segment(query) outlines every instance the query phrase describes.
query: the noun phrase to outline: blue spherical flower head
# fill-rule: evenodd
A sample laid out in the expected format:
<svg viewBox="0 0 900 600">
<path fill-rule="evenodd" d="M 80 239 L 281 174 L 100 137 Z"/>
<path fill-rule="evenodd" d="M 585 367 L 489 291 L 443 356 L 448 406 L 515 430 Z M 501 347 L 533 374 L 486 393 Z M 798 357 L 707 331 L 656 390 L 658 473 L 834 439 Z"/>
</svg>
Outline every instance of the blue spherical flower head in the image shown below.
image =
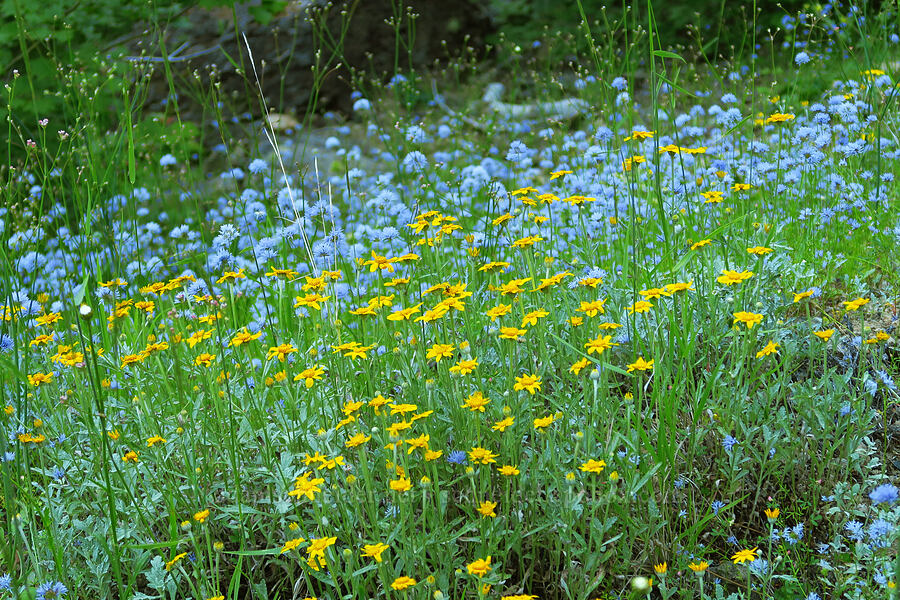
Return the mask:
<svg viewBox="0 0 900 600">
<path fill-rule="evenodd" d="M 419 151 L 412 151 L 406 155 L 403 161 L 403 167 L 406 172 L 416 172 L 423 171 L 428 165 L 427 159 L 423 153 Z"/>
<path fill-rule="evenodd" d="M 6 353 L 12 350 L 14 346 L 13 339 L 8 335 L 4 333 L 0 333 L 0 353 Z"/>
<path fill-rule="evenodd" d="M 68 590 L 61 582 L 54 582 L 46 582 L 37 587 L 35 600 L 55 600 L 64 597 Z"/>
<path fill-rule="evenodd" d="M 11 590 L 12 582 L 12 577 L 7 573 L 3 573 L 5 574 L 0 575 L 0 590 L 7 590 L 7 591 Z"/>
<path fill-rule="evenodd" d="M 466 462 L 466 455 L 465 451 L 459 450 L 453 450 L 448 454 L 447 458 L 447 462 L 453 464 L 462 464 Z"/>
<path fill-rule="evenodd" d="M 523 142 L 516 140 L 514 140 L 510 145 L 506 155 L 506 159 L 512 162 L 517 163 L 522 161 L 528 157 L 529 150 Z"/>
<path fill-rule="evenodd" d="M 248 168 L 251 174 L 257 174 L 267 170 L 268 164 L 263 160 L 258 158 L 251 161 Z"/>
<path fill-rule="evenodd" d="M 891 484 L 882 484 L 874 489 L 869 496 L 872 501 L 877 504 L 887 503 L 891 504 L 898 500 L 898 488 Z"/>
<path fill-rule="evenodd" d="M 416 144 L 423 143 L 427 140 L 427 136 L 425 132 L 422 128 L 417 125 L 412 125 L 407 128 L 405 132 L 405 136 L 408 141 Z"/>
<path fill-rule="evenodd" d="M 810 62 L 810 56 L 805 52 L 799 52 L 794 58 L 796 65 L 800 66 L 804 65 Z"/>
</svg>

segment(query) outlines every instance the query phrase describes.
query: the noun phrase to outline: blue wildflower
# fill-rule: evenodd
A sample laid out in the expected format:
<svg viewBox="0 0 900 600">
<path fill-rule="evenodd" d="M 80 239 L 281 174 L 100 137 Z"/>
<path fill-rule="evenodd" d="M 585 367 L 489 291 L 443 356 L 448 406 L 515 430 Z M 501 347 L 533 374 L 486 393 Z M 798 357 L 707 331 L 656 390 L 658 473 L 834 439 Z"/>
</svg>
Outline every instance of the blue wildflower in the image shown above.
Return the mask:
<svg viewBox="0 0 900 600">
<path fill-rule="evenodd" d="M 415 144 L 424 143 L 427 139 L 426 133 L 422 128 L 417 125 L 412 125 L 406 129 L 405 136 L 407 141 Z"/>
<path fill-rule="evenodd" d="M 628 86 L 626 79 L 620 76 L 613 79 L 611 86 L 615 89 L 619 91 L 624 91 Z"/>
<path fill-rule="evenodd" d="M 797 65 L 800 66 L 804 65 L 810 62 L 810 56 L 805 52 L 800 52 L 795 56 L 794 60 Z"/>
<path fill-rule="evenodd" d="M 723 440 L 722 443 L 723 448 L 729 453 L 735 445 L 739 443 L 737 439 L 730 435 L 726 435 Z"/>
<path fill-rule="evenodd" d="M 248 169 L 251 174 L 258 174 L 265 171 L 268 167 L 267 163 L 263 160 L 257 158 L 250 162 Z"/>
<path fill-rule="evenodd" d="M 3 573 L 5 574 L 0 575 L 0 590 L 7 590 L 7 591 L 11 590 L 12 580 L 11 576 L 7 573 Z"/>
<path fill-rule="evenodd" d="M 789 529 L 785 529 L 782 533 L 782 538 L 786 541 L 791 545 L 793 545 L 802 540 L 804 533 L 804 527 L 802 523 L 797 523 L 794 527 Z"/>
<path fill-rule="evenodd" d="M 863 538 L 863 525 L 860 521 L 853 520 L 845 524 L 844 529 L 847 531 L 850 538 L 857 541 L 861 541 Z"/>
<path fill-rule="evenodd" d="M 868 528 L 868 534 L 871 539 L 876 540 L 885 537 L 893 531 L 894 527 L 890 522 L 882 519 L 877 519 L 871 523 Z"/>
<path fill-rule="evenodd" d="M 872 501 L 877 504 L 886 503 L 893 504 L 898 498 L 898 489 L 894 485 L 887 483 L 889 484 L 883 484 L 874 489 L 869 496 Z"/>
<path fill-rule="evenodd" d="M 230 179 L 241 180 L 245 177 L 244 171 L 236 167 L 224 172 L 220 176 L 221 179 Z"/>
<path fill-rule="evenodd" d="M 764 577 L 768 574 L 769 564 L 767 560 L 760 558 L 758 558 L 750 564 L 749 568 L 750 572 L 759 577 Z"/>
<path fill-rule="evenodd" d="M 448 454 L 447 458 L 447 462 L 453 464 L 464 464 L 466 461 L 466 455 L 465 451 L 459 450 L 453 450 Z"/>
<path fill-rule="evenodd" d="M 414 151 L 407 154 L 403 161 L 403 167 L 406 172 L 415 172 L 424 170 L 427 167 L 428 163 L 427 159 L 423 153 L 419 151 Z"/>
<path fill-rule="evenodd" d="M 529 150 L 523 142 L 515 140 L 510 145 L 506 156 L 506 160 L 516 163 L 520 162 L 528 158 L 528 154 Z"/>
<path fill-rule="evenodd" d="M 178 162 L 175 156 L 171 154 L 164 154 L 160 159 L 159 163 L 162 167 L 174 165 Z"/>
<path fill-rule="evenodd" d="M 68 590 L 61 582 L 46 582 L 37 587 L 35 600 L 53 600 L 64 597 Z"/>
<path fill-rule="evenodd" d="M 723 502 L 718 500 L 711 502 L 711 508 L 713 511 L 714 515 L 718 515 L 720 510 L 726 506 L 727 505 Z"/>
</svg>

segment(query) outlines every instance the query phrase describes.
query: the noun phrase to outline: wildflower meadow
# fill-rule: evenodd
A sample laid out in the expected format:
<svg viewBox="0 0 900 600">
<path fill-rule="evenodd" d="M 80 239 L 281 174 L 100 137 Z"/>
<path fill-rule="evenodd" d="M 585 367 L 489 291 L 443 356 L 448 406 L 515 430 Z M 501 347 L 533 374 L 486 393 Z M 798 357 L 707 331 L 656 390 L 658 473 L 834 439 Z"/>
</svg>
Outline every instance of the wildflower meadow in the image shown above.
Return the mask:
<svg viewBox="0 0 900 600">
<path fill-rule="evenodd" d="M 723 3 L 675 43 L 656 24 L 666 7 L 656 1 L 608 14 L 574 2 L 569 30 L 536 29 L 530 40 L 500 35 L 484 57 L 464 51 L 428 69 L 397 67 L 385 76 L 346 69 L 350 110 L 325 112 L 314 105 L 285 126 L 259 96 L 262 66 L 248 40 L 236 57 L 247 86 L 237 98 L 210 84 L 169 77 L 171 61 L 97 54 L 94 68 L 68 69 L 52 61 L 66 42 L 42 42 L 17 12 L 16 68 L 3 73 L 7 162 L 0 173 L 0 599 L 590 600 L 619 598 L 814 599 L 896 598 L 900 569 L 898 333 L 900 244 L 900 27 L 897 2 L 810 3 L 793 13 L 769 3 Z M 151 69 L 170 86 L 163 113 L 144 109 Z M 316 74 L 340 64 L 339 44 L 322 43 Z M 178 104 L 191 94 L 204 110 L 201 120 L 183 117 Z M 49 60 L 56 87 L 35 86 L 36 68 Z M 480 100 L 493 81 L 504 84 L 501 101 Z M 742 32 L 722 41 L 735 18 Z"/>
</svg>

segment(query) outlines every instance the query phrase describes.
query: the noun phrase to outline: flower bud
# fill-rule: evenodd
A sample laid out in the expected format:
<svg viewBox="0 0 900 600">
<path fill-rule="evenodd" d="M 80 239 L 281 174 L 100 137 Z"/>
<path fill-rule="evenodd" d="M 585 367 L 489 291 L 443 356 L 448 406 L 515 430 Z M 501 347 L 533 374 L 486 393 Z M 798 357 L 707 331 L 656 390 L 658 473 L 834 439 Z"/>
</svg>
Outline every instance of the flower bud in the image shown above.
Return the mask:
<svg viewBox="0 0 900 600">
<path fill-rule="evenodd" d="M 79 314 L 82 319 L 86 321 L 91 320 L 93 313 L 92 307 L 88 304 L 82 303 L 79 307 Z"/>
<path fill-rule="evenodd" d="M 633 591 L 640 593 L 649 593 L 651 587 L 649 579 L 643 576 L 636 576 L 631 581 L 631 586 Z"/>
</svg>

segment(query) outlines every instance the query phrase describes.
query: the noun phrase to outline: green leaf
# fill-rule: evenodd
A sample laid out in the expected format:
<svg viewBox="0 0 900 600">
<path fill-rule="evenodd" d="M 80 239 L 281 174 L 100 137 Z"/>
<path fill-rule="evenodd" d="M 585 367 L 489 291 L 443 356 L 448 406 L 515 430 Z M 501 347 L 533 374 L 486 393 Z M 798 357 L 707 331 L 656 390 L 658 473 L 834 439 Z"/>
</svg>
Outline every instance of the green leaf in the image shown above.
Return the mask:
<svg viewBox="0 0 900 600">
<path fill-rule="evenodd" d="M 75 305 L 80 305 L 83 301 L 85 294 L 89 278 L 89 274 L 85 274 L 82 283 L 75 287 L 73 291 L 73 297 Z"/>
<path fill-rule="evenodd" d="M 652 53 L 656 56 L 664 58 L 676 59 L 681 61 L 685 63 L 687 62 L 684 58 L 677 54 L 669 51 L 657 50 Z"/>
</svg>

